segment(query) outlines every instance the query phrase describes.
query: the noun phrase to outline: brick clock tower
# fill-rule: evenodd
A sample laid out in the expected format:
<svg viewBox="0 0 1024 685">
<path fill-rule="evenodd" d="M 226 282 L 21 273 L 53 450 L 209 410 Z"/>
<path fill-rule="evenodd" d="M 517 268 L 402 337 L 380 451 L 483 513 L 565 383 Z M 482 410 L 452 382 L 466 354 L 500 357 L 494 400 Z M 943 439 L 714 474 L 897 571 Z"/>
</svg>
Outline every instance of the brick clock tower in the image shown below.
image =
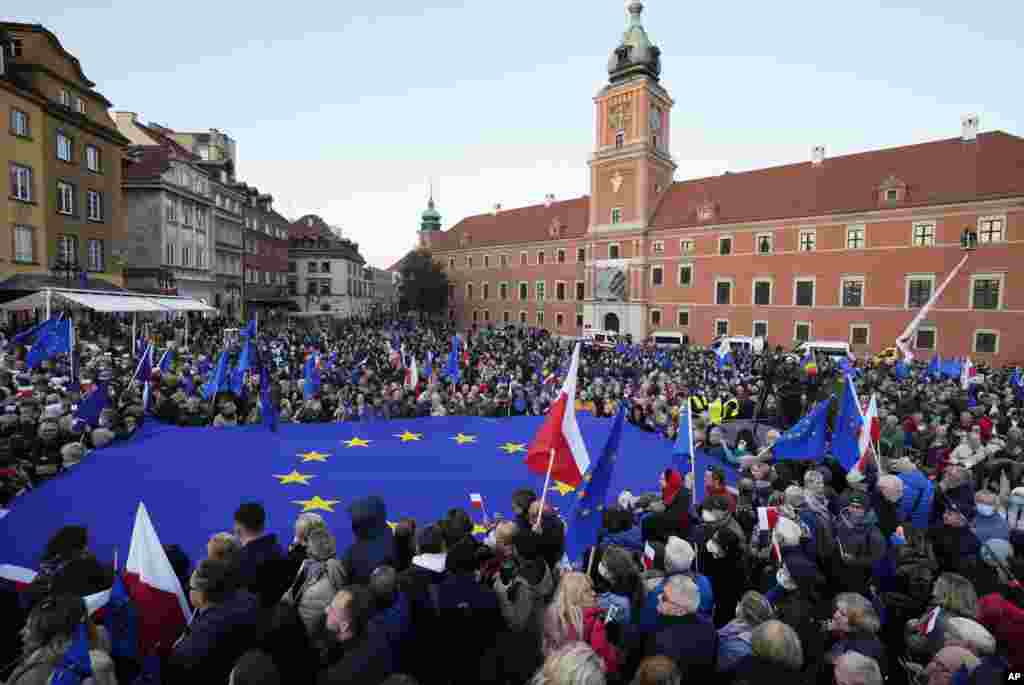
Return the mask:
<svg viewBox="0 0 1024 685">
<path fill-rule="evenodd" d="M 633 0 L 628 5 L 628 24 L 620 44 L 613 52 L 608 62 L 609 83 L 595 96 L 596 126 L 595 150 L 589 163 L 591 171 L 591 192 L 588 240 L 587 301 L 584 307 L 584 325 L 596 329 L 631 333 L 636 340 L 647 336 L 647 290 L 646 237 L 649 221 L 662 194 L 667 191 L 673 180 L 675 165 L 669 153 L 672 99 L 659 82 L 661 66 L 659 48 L 651 43 L 642 25 L 643 3 Z"/>
</svg>

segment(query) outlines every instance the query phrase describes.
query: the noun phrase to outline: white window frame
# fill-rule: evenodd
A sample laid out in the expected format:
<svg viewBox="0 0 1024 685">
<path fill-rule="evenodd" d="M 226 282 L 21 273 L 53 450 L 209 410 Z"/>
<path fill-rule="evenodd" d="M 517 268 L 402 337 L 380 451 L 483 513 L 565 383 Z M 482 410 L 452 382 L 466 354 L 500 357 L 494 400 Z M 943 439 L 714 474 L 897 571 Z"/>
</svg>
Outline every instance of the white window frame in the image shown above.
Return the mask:
<svg viewBox="0 0 1024 685">
<path fill-rule="evenodd" d="M 556 264 L 562 264 L 566 263 L 566 252 L 565 248 L 560 248 L 556 250 Z"/>
<path fill-rule="evenodd" d="M 860 322 L 858 323 L 850 323 L 848 330 L 848 341 L 851 346 L 856 345 L 870 346 L 871 342 L 871 323 Z M 861 328 L 867 329 L 867 338 L 864 344 L 853 342 L 853 333 L 854 329 L 858 329 Z"/>
<path fill-rule="evenodd" d="M 544 310 L 537 310 L 535 315 L 537 326 L 542 327 L 544 326 Z"/>
<path fill-rule="evenodd" d="M 897 202 L 899 198 L 899 189 L 895 188 L 889 188 L 884 191 L 883 198 L 885 202 Z"/>
<path fill-rule="evenodd" d="M 767 339 L 768 333 L 768 320 L 755 320 L 752 322 L 752 326 L 751 333 L 752 337 L 759 337 L 757 334 L 757 328 L 758 324 L 763 324 L 765 331 L 764 338 Z"/>
<path fill-rule="evenodd" d="M 465 284 L 465 299 L 470 302 L 473 298 L 473 293 L 474 285 L 471 281 Z"/>
<path fill-rule="evenodd" d="M 481 283 L 481 300 L 485 301 L 489 300 L 490 290 L 490 283 L 485 281 Z"/>
<path fill-rule="evenodd" d="M 529 266 L 529 256 L 527 251 L 520 251 L 520 266 Z"/>
<path fill-rule="evenodd" d="M 26 202 L 31 202 L 33 199 L 33 174 L 31 168 L 20 164 L 12 164 L 11 167 L 13 169 L 15 177 L 15 199 Z"/>
<path fill-rule="evenodd" d="M 467 270 L 472 268 L 472 256 L 470 255 L 464 255 L 464 263 Z"/>
<path fill-rule="evenodd" d="M 56 151 L 57 159 L 68 163 L 72 162 L 73 156 L 73 142 L 72 138 L 62 131 L 57 131 L 57 147 Z"/>
<path fill-rule="evenodd" d="M 774 232 L 762 232 L 755 235 L 755 240 L 754 251 L 755 255 L 769 255 L 774 253 Z M 767 238 L 769 242 L 769 250 L 763 253 L 760 249 L 761 242 L 763 238 Z"/>
<path fill-rule="evenodd" d="M 984 273 L 980 274 L 971 274 L 970 279 L 969 304 L 969 309 L 979 311 L 1002 311 L 1005 303 L 1005 274 L 1001 273 Z M 999 280 L 999 294 L 997 307 L 994 309 L 975 309 L 974 293 L 975 289 L 975 282 L 979 280 Z"/>
<path fill-rule="evenodd" d="M 914 333 L 913 349 L 925 351 L 934 351 L 938 349 L 938 343 L 937 326 L 933 325 L 920 325 Z M 933 338 L 933 346 L 930 348 L 923 348 L 918 345 L 918 336 L 921 331 L 931 331 Z"/>
<path fill-rule="evenodd" d="M 846 226 L 846 232 L 845 249 L 852 250 L 864 250 L 867 246 L 867 226 L 863 222 L 858 224 L 850 224 Z M 860 231 L 861 233 L 860 239 L 862 244 L 858 247 L 851 247 L 850 244 L 851 233 L 855 231 Z"/>
<path fill-rule="evenodd" d="M 502 320 L 503 324 L 507 324 L 511 323 L 511 312 L 508 310 L 504 310 L 502 313 Z"/>
<path fill-rule="evenodd" d="M 574 281 L 573 301 L 580 302 L 585 300 L 585 281 L 579 280 Z M 579 292 L 579 285 L 583 285 L 583 298 L 578 298 L 577 296 Z"/>
<path fill-rule="evenodd" d="M 58 194 L 57 203 L 57 213 L 70 216 L 74 214 L 74 200 L 75 190 L 73 185 L 63 181 L 57 181 L 57 190 Z"/>
<path fill-rule="evenodd" d="M 61 89 L 59 95 L 59 102 L 61 105 L 70 109 L 71 105 L 71 96 L 70 92 L 66 89 Z"/>
<path fill-rule="evenodd" d="M 93 221 L 103 221 L 103 201 L 101 192 L 92 190 L 87 190 L 87 219 Z"/>
<path fill-rule="evenodd" d="M 714 281 L 713 300 L 712 304 L 716 306 L 735 306 L 735 279 L 731 277 L 716 277 Z M 718 302 L 718 286 L 723 283 L 726 283 L 730 285 L 729 294 L 729 302 L 724 304 Z"/>
<path fill-rule="evenodd" d="M 990 215 L 979 217 L 977 221 L 977 231 L 979 244 L 1005 243 L 1007 240 L 1007 219 L 1006 215 Z M 1000 237 L 998 240 L 982 240 L 982 224 L 990 221 L 999 221 L 1001 226 Z"/>
<path fill-rule="evenodd" d="M 556 328 L 564 328 L 564 313 L 560 312 L 556 312 Z"/>
<path fill-rule="evenodd" d="M 27 137 L 30 135 L 30 125 L 28 113 L 18 108 L 12 108 L 11 113 L 11 123 L 13 132 L 16 136 Z"/>
<path fill-rule="evenodd" d="M 677 328 L 690 328 L 690 312 L 689 308 L 679 307 L 678 309 L 677 307 L 676 325 Z M 680 315 L 685 313 L 686 317 L 686 322 L 685 324 L 680 321 Z"/>
<path fill-rule="evenodd" d="M 909 299 L 910 286 L 913 281 L 929 281 L 930 285 L 929 298 L 934 295 L 935 289 L 936 275 L 932 273 L 930 274 L 907 274 L 905 277 L 905 288 L 903 304 L 905 310 L 918 309 L 924 306 L 923 304 L 919 306 L 910 306 Z"/>
<path fill-rule="evenodd" d="M 650 325 L 655 326 L 663 326 L 662 308 L 651 308 L 649 311 L 649 319 Z M 656 312 L 658 316 L 658 320 L 656 323 L 654 320 L 654 316 Z"/>
<path fill-rule="evenodd" d="M 657 240 L 652 242 L 652 254 L 664 254 L 664 241 Z"/>
<path fill-rule="evenodd" d="M 475 309 L 472 312 L 472 321 L 475 323 L 479 322 L 480 315 L 480 311 Z"/>
<path fill-rule="evenodd" d="M 509 300 L 508 296 L 509 284 L 506 280 L 498 283 L 498 296 L 501 301 L 507 301 Z M 502 295 L 502 290 L 504 290 L 504 295 Z"/>
<path fill-rule="evenodd" d="M 13 262 L 17 263 L 31 263 L 35 261 L 34 228 L 28 225 L 16 224 L 13 226 L 14 244 Z M 28 237 L 27 242 L 28 250 L 27 259 L 25 253 L 19 251 L 19 244 L 18 235 L 25 235 L 26 233 Z"/>
<path fill-rule="evenodd" d="M 816 229 L 800 229 L 798 235 L 797 252 L 812 252 L 817 251 Z M 811 249 L 807 250 L 803 248 L 803 237 L 810 235 L 813 239 L 813 245 Z"/>
<path fill-rule="evenodd" d="M 569 301 L 568 294 L 568 282 L 560 280 L 556 280 L 554 283 L 555 297 L 555 301 Z M 563 286 L 563 290 L 565 297 L 558 299 L 558 287 L 560 284 Z"/>
<path fill-rule="evenodd" d="M 665 285 L 664 270 L 663 266 L 659 265 L 651 267 L 651 287 L 661 287 Z M 655 283 L 655 271 L 661 275 L 661 283 Z"/>
<path fill-rule="evenodd" d="M 715 318 L 713 325 L 713 337 L 724 336 L 728 336 L 730 333 L 730 322 L 728 318 Z M 725 328 L 724 332 L 719 332 L 719 326 L 720 322 L 725 324 Z"/>
<path fill-rule="evenodd" d="M 735 240 L 733 234 L 718 235 L 718 248 L 717 252 L 718 256 L 731 256 L 735 254 Z M 729 240 L 730 250 L 728 254 L 722 254 L 722 242 L 725 240 Z"/>
<path fill-rule="evenodd" d="M 798 276 L 793 278 L 792 306 L 799 307 L 814 308 L 816 305 L 817 290 L 816 283 L 816 276 Z M 797 300 L 798 284 L 803 282 L 810 282 L 813 284 L 812 303 L 808 306 L 797 304 Z"/>
<path fill-rule="evenodd" d="M 838 303 L 841 308 L 850 309 L 864 308 L 866 305 L 866 277 L 862 275 L 845 275 L 840 278 L 840 284 L 838 298 Z M 846 283 L 859 283 L 861 287 L 861 303 L 857 306 L 848 306 L 845 304 L 844 291 Z"/>
<path fill-rule="evenodd" d="M 576 259 L 576 263 L 586 263 L 586 247 L 577 246 L 575 250 Z M 580 259 L 580 254 L 582 250 L 583 256 L 583 260 Z"/>
<path fill-rule="evenodd" d="M 103 241 L 99 239 L 89 239 L 87 246 L 88 271 L 101 272 L 105 270 L 105 253 Z"/>
<path fill-rule="evenodd" d="M 680 254 L 684 255 L 693 254 L 695 251 L 695 243 L 693 239 L 680 239 Z"/>
<path fill-rule="evenodd" d="M 972 334 L 972 353 L 977 354 L 991 354 L 998 355 L 999 353 L 1001 338 L 1001 332 L 994 329 L 980 328 L 982 329 L 975 329 Z M 977 344 L 977 336 L 980 334 L 990 334 L 996 336 L 994 352 L 979 352 Z"/>
<path fill-rule="evenodd" d="M 678 264 L 677 271 L 677 282 L 680 287 L 692 287 L 695 281 L 695 265 L 691 262 Z M 690 278 L 689 283 L 683 283 L 682 274 L 682 268 L 688 267 L 690 271 Z"/>
<path fill-rule="evenodd" d="M 528 312 L 524 310 L 519 311 L 518 321 L 520 325 L 528 325 Z"/>
<path fill-rule="evenodd" d="M 622 223 L 622 207 L 613 207 L 610 212 L 610 224 L 617 225 Z"/>
<path fill-rule="evenodd" d="M 489 323 L 490 321 L 490 313 L 489 309 L 484 309 L 482 310 L 482 314 L 483 322 L 485 323 Z"/>
<path fill-rule="evenodd" d="M 490 268 L 490 255 L 488 254 L 484 254 L 482 258 L 483 260 L 482 268 Z"/>
<path fill-rule="evenodd" d="M 78 263 L 78 236 L 69 234 L 62 234 L 57 236 L 57 253 L 64 262 Z"/>
<path fill-rule="evenodd" d="M 751 296 L 751 302 L 752 306 L 771 306 L 774 302 L 774 278 L 770 277 L 756 277 L 752 279 Z M 765 304 L 756 303 L 756 292 L 758 283 L 767 283 L 769 286 L 769 301 Z"/>
<path fill-rule="evenodd" d="M 801 326 L 807 326 L 808 333 L 805 341 L 813 340 L 813 323 L 809 321 L 804 321 L 796 320 L 793 325 L 793 342 L 805 342 L 800 340 L 797 334 L 797 329 Z"/>
<path fill-rule="evenodd" d="M 453 257 L 449 257 L 448 262 L 448 266 L 450 270 L 455 270 L 456 266 L 456 259 Z"/>
<path fill-rule="evenodd" d="M 911 247 L 930 247 L 935 245 L 937 234 L 937 221 L 933 220 L 924 220 L 920 221 L 913 221 L 911 224 Z M 930 227 L 931 231 L 931 237 L 929 241 L 921 244 L 917 243 L 917 227 Z"/>
<path fill-rule="evenodd" d="M 504 253 L 499 255 L 499 266 L 502 268 L 507 268 L 509 264 L 509 255 Z"/>
<path fill-rule="evenodd" d="M 536 253 L 536 265 L 542 266 L 547 264 L 546 259 L 546 250 L 538 250 Z"/>
<path fill-rule="evenodd" d="M 534 284 L 534 300 L 537 302 L 545 302 L 547 298 L 546 280 L 537 280 Z"/>
<path fill-rule="evenodd" d="M 617 242 L 611 242 L 613 243 L 608 243 L 607 248 L 608 260 L 614 260 L 621 259 L 621 244 Z M 611 256 L 612 247 L 615 247 L 617 254 L 616 258 Z"/>
</svg>

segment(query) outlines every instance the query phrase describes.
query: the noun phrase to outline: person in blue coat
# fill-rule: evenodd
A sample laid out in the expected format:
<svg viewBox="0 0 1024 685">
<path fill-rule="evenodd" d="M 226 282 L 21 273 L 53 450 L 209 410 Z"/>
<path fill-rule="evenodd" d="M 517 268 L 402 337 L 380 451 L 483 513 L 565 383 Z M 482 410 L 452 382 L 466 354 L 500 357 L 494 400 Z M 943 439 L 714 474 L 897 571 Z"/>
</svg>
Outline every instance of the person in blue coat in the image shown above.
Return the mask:
<svg viewBox="0 0 1024 685">
<path fill-rule="evenodd" d="M 934 494 L 934 484 L 925 474 L 921 472 L 909 458 L 905 458 L 890 461 L 890 469 L 903 483 L 903 492 L 899 507 L 901 519 L 910 522 L 913 527 L 918 530 L 925 530 L 929 527 L 930 516 Z"/>
<path fill-rule="evenodd" d="M 249 502 L 239 506 L 234 515 L 234 533 L 242 544 L 235 563 L 236 580 L 238 585 L 259 597 L 262 606 L 270 607 L 277 603 L 288 588 L 293 578 L 290 574 L 292 568 L 285 553 L 278 542 L 275 534 L 265 532 L 266 514 L 264 508 L 259 503 Z"/>
<path fill-rule="evenodd" d="M 342 560 L 350 583 L 364 585 L 368 584 L 372 573 L 378 566 L 394 566 L 397 558 L 396 547 L 392 532 L 387 524 L 385 503 L 381 497 L 373 495 L 354 501 L 348 508 L 352 521 L 352 530 L 356 539 L 343 555 Z"/>
</svg>

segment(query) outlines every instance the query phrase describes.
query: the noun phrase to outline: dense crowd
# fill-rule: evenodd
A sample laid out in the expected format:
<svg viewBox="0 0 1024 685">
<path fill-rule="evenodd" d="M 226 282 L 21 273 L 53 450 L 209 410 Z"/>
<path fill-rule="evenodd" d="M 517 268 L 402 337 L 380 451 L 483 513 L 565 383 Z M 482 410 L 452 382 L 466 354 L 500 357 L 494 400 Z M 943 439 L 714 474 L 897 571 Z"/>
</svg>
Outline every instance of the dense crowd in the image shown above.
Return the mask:
<svg viewBox="0 0 1024 685">
<path fill-rule="evenodd" d="M 162 682 L 301 683 L 511 683 L 561 684 L 718 682 L 877 685 L 881 683 L 1002 683 L 1024 666 L 1024 440 L 1020 418 L 1024 401 L 1012 369 L 980 368 L 966 390 L 958 378 L 934 377 L 922 363 L 903 370 L 865 359 L 847 371 L 823 358 L 810 366 L 779 351 L 740 353 L 726 366 L 709 350 L 625 344 L 612 348 L 585 347 L 581 356 L 577 405 L 600 416 L 611 416 L 624 401 L 632 424 L 674 440 L 681 409 L 691 404 L 696 445 L 740 469 L 735 489 L 718 469 L 700 483 L 671 468 L 651 475 L 657 491 L 620 494 L 604 508 L 600 542 L 573 566 L 564 561 L 565 522 L 528 488 L 513 493 L 511 520 L 491 520 L 481 538 L 466 510 L 451 508 L 431 522 L 401 521 L 393 531 L 386 523 L 386 487 L 348 507 L 355 543 L 341 551 L 324 520 L 312 513 L 299 515 L 290 544 L 276 540 L 260 504 L 241 503 L 229 531 L 210 538 L 207 557 L 194 563 L 172 544 L 167 552 L 196 616 L 183 636 L 161 647 Z M 447 376 L 453 331 L 448 324 L 357 319 L 326 330 L 267 326 L 258 335 L 261 363 L 273 367 L 273 401 L 282 421 L 368 421 L 413 416 L 542 414 L 557 395 L 572 345 L 534 331 L 488 329 L 463 332 L 457 383 Z M 95 429 L 75 419 L 72 407 L 82 400 L 61 357 L 29 373 L 17 348 L 0 361 L 0 390 L 8 395 L 0 426 L 0 451 L 10 479 L 36 482 L 90 456 L 91 450 L 130 437 L 143 421 L 219 427 L 261 421 L 257 379 L 204 401 L 197 391 L 224 345 L 224 320 L 194 323 L 189 347 L 177 347 L 170 371 L 153 373 L 151 407 L 145 411 L 124 322 L 80 325 L 82 381 L 106 381 L 113 402 Z M 131 682 L 146 663 L 118 649 L 116 628 L 88 618 L 82 597 L 111 587 L 111 570 L 90 555 L 87 529 L 67 525 L 49 540 L 32 586 L 7 603 L 4 632 L 22 637 L 3 676 L 12 684 L 45 683 L 60 663 L 79 625 L 87 625 L 94 683 Z M 865 470 L 844 471 L 834 459 L 774 461 L 768 448 L 818 400 L 840 395 L 845 382 L 854 382 L 861 397 L 877 396 L 882 431 Z M 160 350 L 183 335 L 168 322 L 148 331 Z M 308 356 L 318 356 L 318 384 L 308 382 Z M 407 384 L 414 358 L 419 379 Z M 755 416 L 771 430 L 749 426 Z"/>
</svg>

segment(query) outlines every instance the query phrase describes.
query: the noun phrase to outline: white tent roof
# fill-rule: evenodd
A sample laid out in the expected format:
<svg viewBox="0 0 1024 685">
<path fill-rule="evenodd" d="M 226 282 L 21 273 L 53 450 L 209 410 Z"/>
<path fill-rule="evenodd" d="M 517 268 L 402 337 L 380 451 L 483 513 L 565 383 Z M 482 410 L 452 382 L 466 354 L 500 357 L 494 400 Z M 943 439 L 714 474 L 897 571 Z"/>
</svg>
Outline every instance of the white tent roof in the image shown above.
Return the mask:
<svg viewBox="0 0 1024 685">
<path fill-rule="evenodd" d="M 95 311 L 110 312 L 157 312 L 192 311 L 215 312 L 215 308 L 193 299 L 162 296 L 152 296 L 140 293 L 126 292 L 122 294 L 117 292 L 79 291 L 54 289 L 49 291 L 53 298 L 51 303 L 65 303 Z M 42 290 L 0 305 L 1 310 L 20 310 L 46 307 L 47 291 Z"/>
</svg>

